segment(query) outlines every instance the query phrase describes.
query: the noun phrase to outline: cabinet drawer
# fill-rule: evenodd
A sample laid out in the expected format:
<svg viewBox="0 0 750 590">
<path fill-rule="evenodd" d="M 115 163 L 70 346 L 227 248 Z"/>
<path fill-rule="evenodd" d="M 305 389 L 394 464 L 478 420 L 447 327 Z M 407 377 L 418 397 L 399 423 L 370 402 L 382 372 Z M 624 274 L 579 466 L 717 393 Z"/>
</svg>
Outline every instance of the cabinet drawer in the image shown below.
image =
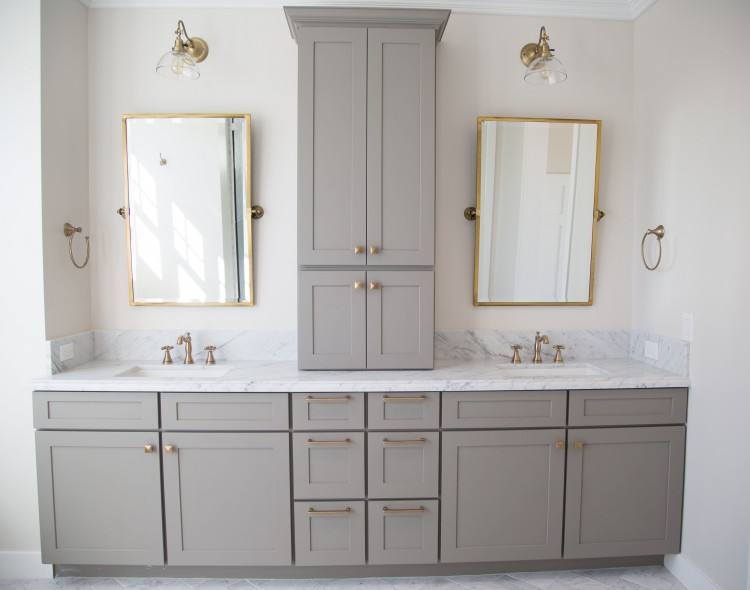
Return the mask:
<svg viewBox="0 0 750 590">
<path fill-rule="evenodd" d="M 33 392 L 34 428 L 42 429 L 137 430 L 155 430 L 159 428 L 157 397 L 157 393 L 115 392 Z"/>
<path fill-rule="evenodd" d="M 368 393 L 368 429 L 437 429 L 439 425 L 439 393 L 433 392 L 431 393 Z"/>
<path fill-rule="evenodd" d="M 438 496 L 439 467 L 439 432 L 379 432 L 368 434 L 368 496 L 374 498 L 426 498 Z"/>
<path fill-rule="evenodd" d="M 281 393 L 263 394 L 239 393 L 163 393 L 161 398 L 162 428 L 168 430 L 286 430 L 289 425 L 288 395 Z"/>
<path fill-rule="evenodd" d="M 331 498 L 363 498 L 365 489 L 364 480 L 364 433 L 327 433 L 298 433 L 293 436 L 294 486 L 295 498 L 308 499 Z"/>
<path fill-rule="evenodd" d="M 564 426 L 566 418 L 566 391 L 508 391 L 486 392 L 443 392 L 442 411 L 442 426 L 447 428 L 519 428 Z"/>
<path fill-rule="evenodd" d="M 369 551 L 369 564 L 407 564 L 436 563 L 438 559 L 438 500 L 423 500 L 421 501 L 368 501 Z"/>
<path fill-rule="evenodd" d="M 364 428 L 364 393 L 344 393 L 322 394 L 294 393 L 292 399 L 292 406 L 293 426 L 294 430 L 355 430 Z"/>
<path fill-rule="evenodd" d="M 569 424 L 573 426 L 675 424 L 685 423 L 687 416 L 687 388 L 664 388 L 659 389 L 578 390 L 570 392 Z"/>
<path fill-rule="evenodd" d="M 365 563 L 365 503 L 361 501 L 351 502 L 295 502 L 295 564 L 300 565 L 357 565 Z"/>
</svg>

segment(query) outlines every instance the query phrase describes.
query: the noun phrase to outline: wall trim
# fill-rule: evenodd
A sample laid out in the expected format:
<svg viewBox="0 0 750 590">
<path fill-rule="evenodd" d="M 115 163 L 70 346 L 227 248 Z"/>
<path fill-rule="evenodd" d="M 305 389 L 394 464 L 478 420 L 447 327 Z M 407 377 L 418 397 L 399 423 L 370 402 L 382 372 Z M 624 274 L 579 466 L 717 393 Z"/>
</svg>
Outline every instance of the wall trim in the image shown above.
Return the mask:
<svg viewBox="0 0 750 590">
<path fill-rule="evenodd" d="M 664 559 L 664 565 L 670 572 L 681 583 L 689 590 L 721 590 L 720 587 L 695 564 L 681 553 L 674 555 L 666 555 Z"/>
<path fill-rule="evenodd" d="M 449 9 L 457 13 L 468 13 L 525 16 L 593 18 L 632 21 L 657 0 L 536 0 L 532 2 L 525 0 L 328 0 L 150 0 L 80 0 L 87 6 L 93 8 L 163 8 L 167 7 L 194 8 L 280 8 L 285 5 L 296 6 L 336 6 L 359 7 Z"/>
<path fill-rule="evenodd" d="M 0 551 L 0 580 L 5 579 L 48 579 L 53 577 L 53 569 L 51 565 L 42 563 L 41 552 L 37 551 L 32 552 L 10 551 Z"/>
</svg>

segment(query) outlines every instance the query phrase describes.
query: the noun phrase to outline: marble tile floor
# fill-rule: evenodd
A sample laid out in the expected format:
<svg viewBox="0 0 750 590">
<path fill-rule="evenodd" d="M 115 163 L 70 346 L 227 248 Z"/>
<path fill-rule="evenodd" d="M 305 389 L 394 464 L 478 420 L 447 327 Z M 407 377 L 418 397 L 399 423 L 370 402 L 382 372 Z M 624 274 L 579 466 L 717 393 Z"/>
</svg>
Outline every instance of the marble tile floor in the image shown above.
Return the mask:
<svg viewBox="0 0 750 590">
<path fill-rule="evenodd" d="M 665 568 L 658 566 L 638 567 L 589 570 L 534 572 L 470 576 L 391 578 L 270 580 L 258 579 L 213 579 L 129 578 L 79 578 L 67 577 L 45 580 L 0 580 L 0 590 L 276 590 L 686 590 Z"/>
</svg>

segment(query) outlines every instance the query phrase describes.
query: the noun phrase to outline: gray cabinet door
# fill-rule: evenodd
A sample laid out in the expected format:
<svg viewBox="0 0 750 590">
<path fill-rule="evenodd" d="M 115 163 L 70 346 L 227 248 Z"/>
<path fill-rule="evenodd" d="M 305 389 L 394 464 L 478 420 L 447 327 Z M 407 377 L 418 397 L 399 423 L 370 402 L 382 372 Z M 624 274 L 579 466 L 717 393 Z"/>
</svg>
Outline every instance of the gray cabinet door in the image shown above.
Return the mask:
<svg viewBox="0 0 750 590">
<path fill-rule="evenodd" d="M 43 563 L 59 564 L 159 565 L 164 564 L 159 449 L 158 434 L 146 432 L 76 432 L 38 431 L 36 435 L 37 469 Z"/>
<path fill-rule="evenodd" d="M 300 224 L 299 261 L 300 265 L 364 264 L 366 260 L 366 152 L 367 30 L 362 28 L 337 28 L 309 27 L 301 29 L 298 36 L 299 54 L 299 213 Z M 354 252 L 358 246 L 362 252 Z"/>
<path fill-rule="evenodd" d="M 364 429 L 365 415 L 365 394 L 361 392 L 351 393 L 292 393 L 292 405 L 293 427 L 295 431 L 308 430 L 357 430 Z"/>
<path fill-rule="evenodd" d="M 289 463 L 289 434 L 283 433 L 163 433 L 164 499 L 168 560 L 169 565 L 291 565 L 291 509 Z"/>
<path fill-rule="evenodd" d="M 470 562 L 560 558 L 562 541 L 564 472 L 565 464 L 564 429 L 542 430 L 464 432 L 444 432 L 442 446 L 442 493 L 441 560 L 445 562 Z"/>
<path fill-rule="evenodd" d="M 289 428 L 289 410 L 288 395 L 282 393 L 161 393 L 161 407 L 162 429 L 167 430 L 221 430 L 246 431 L 285 430 Z"/>
<path fill-rule="evenodd" d="M 511 428 L 563 427 L 566 423 L 566 407 L 567 395 L 565 390 L 544 390 L 535 391 L 444 392 L 442 398 L 442 427 L 452 429 Z"/>
<path fill-rule="evenodd" d="M 439 485 L 439 451 L 440 441 L 438 432 L 370 432 L 368 436 L 368 497 L 373 498 L 429 498 L 438 496 Z"/>
<path fill-rule="evenodd" d="M 684 424 L 687 418 L 687 388 L 655 388 L 651 389 L 576 390 L 570 391 L 569 425 L 574 426 L 603 426 L 616 425 L 620 426 Z"/>
<path fill-rule="evenodd" d="M 368 501 L 369 564 L 405 564 L 436 563 L 438 558 L 438 500 L 424 500 L 420 501 Z"/>
<path fill-rule="evenodd" d="M 293 435 L 294 496 L 298 499 L 353 498 L 363 498 L 365 494 L 365 454 L 364 433 L 319 433 L 297 433 Z"/>
<path fill-rule="evenodd" d="M 434 260 L 435 154 L 435 34 L 431 30 L 369 28 L 368 33 L 367 175 L 367 238 L 369 248 L 375 248 L 376 252 L 369 251 L 367 261 L 368 265 L 432 265 Z"/>
<path fill-rule="evenodd" d="M 59 392 L 35 391 L 33 395 L 34 427 L 38 429 L 119 430 L 156 430 L 159 426 L 159 416 L 157 394 L 152 392 Z"/>
<path fill-rule="evenodd" d="M 566 498 L 564 556 L 575 558 L 665 554 L 680 552 L 680 540 L 684 460 L 685 428 L 681 426 L 663 427 L 577 429 L 569 431 Z"/>
<path fill-rule="evenodd" d="M 298 360 L 300 369 L 364 369 L 366 364 L 366 296 L 365 273 L 360 271 L 300 271 L 299 276 L 299 311 Z"/>
<path fill-rule="evenodd" d="M 368 429 L 373 430 L 380 429 L 387 430 L 410 429 L 439 429 L 440 403 L 440 394 L 436 392 L 426 392 L 384 393 L 370 392 L 368 396 Z"/>
<path fill-rule="evenodd" d="M 295 564 L 300 565 L 365 565 L 365 501 L 348 502 L 295 502 L 294 510 L 295 516 Z"/>
<path fill-rule="evenodd" d="M 433 367 L 434 307 L 434 273 L 430 271 L 367 271 L 367 369 L 428 369 Z"/>
</svg>

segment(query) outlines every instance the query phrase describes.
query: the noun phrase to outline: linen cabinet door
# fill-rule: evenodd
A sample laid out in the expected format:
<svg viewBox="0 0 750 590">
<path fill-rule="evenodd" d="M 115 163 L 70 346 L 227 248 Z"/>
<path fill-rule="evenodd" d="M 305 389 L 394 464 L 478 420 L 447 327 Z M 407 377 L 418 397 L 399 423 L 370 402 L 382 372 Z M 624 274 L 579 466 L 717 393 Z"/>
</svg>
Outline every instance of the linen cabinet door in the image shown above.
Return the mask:
<svg viewBox="0 0 750 590">
<path fill-rule="evenodd" d="M 485 431 L 481 432 L 444 432 L 442 447 L 442 493 L 441 560 L 445 562 L 470 562 L 560 558 L 562 542 L 563 500 L 565 458 L 565 432 L 561 430 Z"/>
<path fill-rule="evenodd" d="M 152 432 L 76 432 L 38 431 L 36 435 L 37 468 L 43 562 L 55 564 L 160 565 L 164 563 L 158 433 Z"/>
<path fill-rule="evenodd" d="M 299 264 L 304 265 L 364 264 L 366 259 L 366 112 L 367 30 L 363 29 L 308 27 L 298 32 L 300 101 L 299 106 L 299 209 L 300 221 Z"/>
<path fill-rule="evenodd" d="M 299 345 L 298 360 L 300 369 L 364 369 L 366 364 L 366 310 L 365 273 L 360 271 L 300 271 L 299 276 Z"/>
<path fill-rule="evenodd" d="M 684 426 L 667 427 L 607 428 L 569 430 L 564 556 L 574 558 L 643 555 L 658 555 L 679 552 L 680 548 L 685 435 Z"/>
<path fill-rule="evenodd" d="M 435 35 L 433 30 L 369 28 L 368 35 L 367 214 L 368 265 L 434 265 L 435 147 Z"/>
<path fill-rule="evenodd" d="M 367 318 L 367 369 L 428 369 L 433 367 L 434 311 L 434 273 L 430 271 L 368 271 Z"/>
<path fill-rule="evenodd" d="M 164 497 L 168 560 L 169 565 L 285 565 L 291 563 L 291 536 L 289 454 L 289 436 L 285 433 L 163 433 Z"/>
</svg>

